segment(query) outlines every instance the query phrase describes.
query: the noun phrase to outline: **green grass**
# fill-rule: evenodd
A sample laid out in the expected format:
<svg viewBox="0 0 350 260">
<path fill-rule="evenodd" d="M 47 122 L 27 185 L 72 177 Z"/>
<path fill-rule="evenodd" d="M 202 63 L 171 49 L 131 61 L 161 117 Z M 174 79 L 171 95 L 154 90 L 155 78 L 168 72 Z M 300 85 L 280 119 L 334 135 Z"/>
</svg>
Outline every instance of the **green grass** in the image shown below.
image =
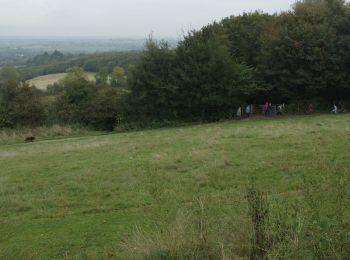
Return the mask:
<svg viewBox="0 0 350 260">
<path fill-rule="evenodd" d="M 326 179 L 328 175 L 339 171 L 349 177 L 350 169 L 350 115 L 336 116 L 296 117 L 277 120 L 261 120 L 241 121 L 97 136 L 89 136 L 58 140 L 45 140 L 30 144 L 20 143 L 0 146 L 0 259 L 75 259 L 132 258 L 131 254 L 142 251 L 150 234 L 167 229 L 183 216 L 194 216 L 200 201 L 204 206 L 209 235 L 218 241 L 231 241 L 231 248 L 237 256 L 248 257 L 249 223 L 247 215 L 246 188 L 252 177 L 258 187 L 272 198 L 282 198 L 289 202 L 299 198 L 304 190 L 304 178 Z"/>
<path fill-rule="evenodd" d="M 46 89 L 48 85 L 53 85 L 51 84 L 57 83 L 67 75 L 67 73 L 58 73 L 56 74 L 50 74 L 42 76 L 39 76 L 29 80 L 28 79 L 28 83 L 35 86 L 39 89 L 44 90 Z M 91 72 L 85 72 L 86 76 L 87 76 L 88 80 L 93 81 L 95 80 L 95 73 Z"/>
<path fill-rule="evenodd" d="M 80 126 L 72 127 L 68 126 L 54 125 L 51 126 L 38 127 L 30 128 L 20 128 L 12 129 L 10 128 L 0 129 L 0 145 L 10 144 L 23 143 L 26 138 L 32 136 L 36 138 L 36 141 L 41 141 L 51 139 L 51 140 L 56 139 L 60 139 L 67 138 L 84 136 L 89 135 L 97 135 L 106 134 L 103 132 L 89 130 Z"/>
</svg>

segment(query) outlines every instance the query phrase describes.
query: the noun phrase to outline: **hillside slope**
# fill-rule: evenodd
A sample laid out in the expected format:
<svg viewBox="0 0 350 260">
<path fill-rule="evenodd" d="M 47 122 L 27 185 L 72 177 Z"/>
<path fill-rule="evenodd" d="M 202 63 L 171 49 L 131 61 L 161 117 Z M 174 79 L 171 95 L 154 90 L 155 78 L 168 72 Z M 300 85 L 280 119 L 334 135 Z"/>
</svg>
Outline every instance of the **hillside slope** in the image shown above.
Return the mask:
<svg viewBox="0 0 350 260">
<path fill-rule="evenodd" d="M 235 255 L 248 256 L 246 245 L 249 241 L 246 194 L 246 188 L 251 178 L 255 178 L 256 184 L 264 193 L 291 201 L 302 196 L 305 178 L 328 180 L 329 174 L 344 173 L 348 178 L 350 170 L 350 115 L 337 116 L 299 117 L 285 119 L 232 122 L 100 136 L 43 141 L 31 144 L 0 145 L 0 259 L 90 258 L 94 259 L 131 257 L 128 247 L 139 248 L 131 242 L 137 229 L 146 234 L 164 228 L 178 219 L 181 212 L 196 212 L 198 201 L 203 201 L 210 236 L 214 236 L 219 243 L 223 239 L 229 239 L 235 246 Z M 225 235 L 228 225 L 231 229 Z M 120 247 L 123 240 L 124 246 Z"/>
</svg>

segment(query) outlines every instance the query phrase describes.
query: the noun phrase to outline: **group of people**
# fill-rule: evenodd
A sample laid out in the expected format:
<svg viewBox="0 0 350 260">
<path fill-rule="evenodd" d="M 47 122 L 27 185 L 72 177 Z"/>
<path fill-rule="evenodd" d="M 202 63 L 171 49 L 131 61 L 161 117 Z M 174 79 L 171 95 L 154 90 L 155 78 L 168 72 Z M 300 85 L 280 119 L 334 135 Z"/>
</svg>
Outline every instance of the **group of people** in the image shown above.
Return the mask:
<svg viewBox="0 0 350 260">
<path fill-rule="evenodd" d="M 281 115 L 284 113 L 285 109 L 285 104 L 273 105 L 269 102 L 267 102 L 263 105 L 259 107 L 262 109 L 262 114 L 266 116 Z M 236 116 L 239 118 L 249 118 L 253 113 L 254 115 L 254 105 L 242 105 L 237 109 Z"/>
<path fill-rule="evenodd" d="M 246 117 L 250 117 L 250 116 L 253 112 L 253 105 L 242 105 L 244 106 L 240 106 L 237 110 L 236 114 L 238 118 Z"/>
<path fill-rule="evenodd" d="M 278 115 L 282 115 L 284 113 L 285 109 L 285 104 L 281 104 L 273 106 L 272 103 L 267 102 L 262 106 L 263 110 L 263 114 L 266 116 Z"/>
<path fill-rule="evenodd" d="M 344 104 L 341 102 L 334 102 L 332 108 L 331 113 L 335 114 L 342 113 L 346 113 L 346 110 Z M 307 112 L 309 114 L 313 114 L 315 110 L 315 108 L 313 104 L 309 104 Z"/>
<path fill-rule="evenodd" d="M 273 105 L 269 102 L 264 103 L 266 104 L 259 106 L 262 111 L 262 115 L 269 116 L 279 115 L 283 115 L 284 114 L 286 110 L 286 106 L 285 104 Z M 242 118 L 248 118 L 253 114 L 255 114 L 256 107 L 253 106 L 255 105 L 241 105 L 237 110 L 236 114 L 237 118 L 241 119 Z M 334 102 L 333 107 L 331 111 L 331 113 L 336 114 L 341 113 L 345 113 L 346 111 L 344 104 L 341 102 Z M 312 114 L 315 112 L 315 108 L 314 104 L 310 103 L 307 107 L 306 109 L 306 113 L 308 114 Z M 299 112 L 299 107 L 298 110 Z"/>
</svg>

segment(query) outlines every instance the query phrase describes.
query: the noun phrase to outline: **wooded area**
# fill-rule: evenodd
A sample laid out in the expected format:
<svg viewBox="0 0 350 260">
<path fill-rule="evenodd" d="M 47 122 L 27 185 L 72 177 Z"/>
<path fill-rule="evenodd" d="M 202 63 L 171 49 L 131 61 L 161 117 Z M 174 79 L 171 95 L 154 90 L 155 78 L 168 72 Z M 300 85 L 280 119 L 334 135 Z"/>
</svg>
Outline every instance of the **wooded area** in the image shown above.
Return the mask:
<svg viewBox="0 0 350 260">
<path fill-rule="evenodd" d="M 9 126 L 55 122 L 66 124 L 76 123 L 101 128 L 112 129 L 118 123 L 177 121 L 211 121 L 230 118 L 234 115 L 237 107 L 243 104 L 262 104 L 266 102 L 293 104 L 313 104 L 320 107 L 325 106 L 331 107 L 334 102 L 346 103 L 350 97 L 350 5 L 342 0 L 305 0 L 296 3 L 291 10 L 273 15 L 257 12 L 230 17 L 206 26 L 198 31 L 189 31 L 174 49 L 167 43 L 149 39 L 142 54 L 129 52 L 91 56 L 72 60 L 57 51 L 52 54 L 45 53 L 27 62 L 33 66 L 16 69 L 5 67 L 1 70 L 0 126 Z M 39 96 L 48 95 L 19 82 L 33 74 L 38 74 L 35 69 L 48 73 L 59 72 L 75 65 L 89 71 L 98 71 L 95 83 L 87 81 L 76 68 L 57 86 L 58 90 L 53 99 L 38 99 Z M 16 117 L 16 109 L 36 114 Z M 38 106 L 44 113 L 37 113 Z M 18 99 L 27 100 L 19 104 Z M 29 107 L 33 98 L 33 108 Z"/>
</svg>

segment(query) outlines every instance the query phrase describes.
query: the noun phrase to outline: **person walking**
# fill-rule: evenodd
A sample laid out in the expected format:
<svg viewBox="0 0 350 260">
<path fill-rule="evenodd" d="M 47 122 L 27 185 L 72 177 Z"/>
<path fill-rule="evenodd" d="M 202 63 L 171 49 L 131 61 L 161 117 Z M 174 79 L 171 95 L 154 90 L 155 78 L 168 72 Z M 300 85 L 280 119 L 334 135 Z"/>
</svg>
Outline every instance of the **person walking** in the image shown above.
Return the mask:
<svg viewBox="0 0 350 260">
<path fill-rule="evenodd" d="M 272 111 L 273 113 L 272 108 L 272 103 L 268 103 L 268 116 L 272 116 Z"/>
<path fill-rule="evenodd" d="M 313 104 L 309 104 L 308 109 L 308 114 L 313 114 L 314 110 L 314 105 Z"/>
<path fill-rule="evenodd" d="M 241 119 L 242 115 L 242 107 L 240 106 L 237 110 L 236 115 L 238 118 L 239 119 Z"/>
<path fill-rule="evenodd" d="M 334 109 L 330 112 L 336 114 L 338 113 L 338 108 L 336 104 L 334 103 L 333 108 Z"/>
<path fill-rule="evenodd" d="M 251 105 L 247 105 L 245 109 L 246 118 L 247 116 L 249 119 L 251 112 Z"/>
<path fill-rule="evenodd" d="M 269 104 L 270 103 L 266 102 L 263 107 L 263 111 L 265 116 L 268 116 L 268 112 Z"/>
<path fill-rule="evenodd" d="M 277 115 L 282 115 L 283 113 L 283 105 L 281 104 L 277 106 Z"/>
</svg>

